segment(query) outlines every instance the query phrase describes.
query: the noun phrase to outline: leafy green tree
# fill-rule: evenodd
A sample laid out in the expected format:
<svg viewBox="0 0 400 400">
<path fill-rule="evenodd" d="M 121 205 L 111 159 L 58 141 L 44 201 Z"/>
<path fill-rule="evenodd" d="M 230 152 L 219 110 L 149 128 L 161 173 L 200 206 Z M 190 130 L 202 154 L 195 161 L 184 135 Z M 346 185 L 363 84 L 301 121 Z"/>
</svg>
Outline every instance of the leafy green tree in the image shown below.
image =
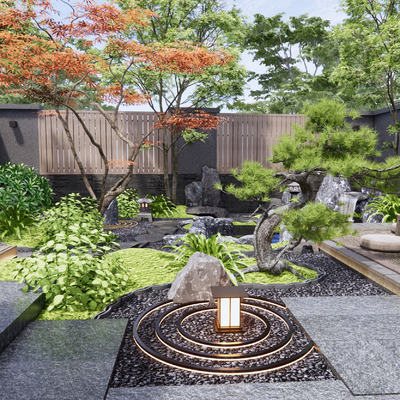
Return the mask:
<svg viewBox="0 0 400 400">
<path fill-rule="evenodd" d="M 344 121 L 346 116 L 356 117 L 357 113 L 348 114 L 344 104 L 330 99 L 323 99 L 318 103 L 306 106 L 303 112 L 307 116 L 305 126 L 293 125 L 294 137 L 288 134 L 282 137 L 273 149 L 272 163 L 281 163 L 281 170 L 262 167 L 260 163 L 248 161 L 244 162 L 241 169 L 232 170 L 233 175 L 241 185 L 230 184 L 224 188 L 219 183 L 218 188 L 243 200 L 257 200 L 261 203 L 255 212 L 263 212 L 256 226 L 254 242 L 256 265 L 246 268 L 242 272 L 266 271 L 278 275 L 286 270 L 300 276 L 291 266 L 280 260 L 281 256 L 298 245 L 302 239 L 311 240 L 317 243 L 345 235 L 350 233 L 348 216 L 331 210 L 323 204 L 311 202 L 312 189 L 310 179 L 313 175 L 320 174 L 346 177 L 354 187 L 362 185 L 375 188 L 383 192 L 397 191 L 397 181 L 400 171 L 400 157 L 392 157 L 379 165 L 369 159 L 380 154 L 376 147 L 378 140 L 378 135 L 373 129 L 363 126 L 357 131 L 353 131 L 351 126 Z M 295 181 L 301 186 L 301 192 L 290 204 L 274 209 L 264 207 L 262 203 L 270 201 L 268 196 L 278 188 L 284 190 L 287 184 Z M 294 238 L 275 256 L 272 250 L 271 245 L 273 233 L 283 222 Z"/>
<path fill-rule="evenodd" d="M 177 110 L 188 107 L 192 110 L 217 106 L 221 106 L 233 98 L 243 95 L 243 89 L 247 73 L 244 67 L 239 65 L 240 55 L 240 45 L 244 37 L 244 24 L 241 11 L 235 8 L 225 11 L 220 0 L 138 0 L 134 3 L 130 0 L 117 0 L 118 5 L 125 10 L 138 6 L 154 12 L 158 16 L 151 18 L 150 26 L 134 31 L 125 31 L 124 35 L 144 45 L 155 43 L 165 44 L 179 40 L 194 44 L 203 43 L 207 49 L 212 50 L 222 48 L 235 57 L 225 65 L 215 65 L 204 69 L 197 74 L 192 73 L 168 71 L 151 71 L 143 69 L 139 66 L 128 73 L 126 82 L 134 89 L 151 94 L 147 101 L 152 110 L 164 118 L 169 110 Z M 176 204 L 177 198 L 178 155 L 184 147 L 178 148 L 178 138 L 183 137 L 185 145 L 198 140 L 203 140 L 208 136 L 204 133 L 196 134 L 166 124 L 162 127 L 163 135 L 163 140 L 157 144 L 158 149 L 163 152 L 164 160 L 164 183 L 166 196 L 171 198 Z M 168 178 L 169 156 L 171 150 L 173 161 L 172 197 Z"/>
<path fill-rule="evenodd" d="M 394 135 L 394 140 L 387 143 L 385 148 L 393 148 L 395 156 L 399 155 L 399 137 L 400 125 L 395 107 L 400 97 L 399 85 L 400 61 L 399 35 L 400 31 L 400 14 L 399 10 L 400 4 L 399 0 L 343 0 L 342 9 L 349 17 L 342 25 L 338 25 L 334 30 L 334 35 L 339 43 L 340 63 L 332 74 L 332 80 L 339 85 L 343 93 L 353 97 L 355 101 L 365 109 L 370 108 L 374 109 L 388 107 L 393 120 L 393 126 L 389 127 L 388 132 Z"/>
<path fill-rule="evenodd" d="M 250 80 L 257 79 L 262 89 L 251 91 L 251 96 L 260 101 L 252 104 L 246 104 L 242 101 L 234 102 L 229 108 L 245 112 L 292 113 L 298 113 L 306 101 L 318 99 L 328 95 L 335 97 L 337 90 L 336 86 L 329 81 L 330 72 L 338 61 L 338 52 L 335 44 L 331 39 L 329 30 L 330 22 L 319 17 L 310 17 L 306 14 L 296 17 L 291 17 L 287 23 L 282 20 L 284 14 L 280 13 L 272 17 L 266 17 L 256 13 L 254 23 L 248 28 L 245 40 L 245 48 L 251 51 L 254 56 L 253 61 L 258 60 L 267 71 L 259 75 L 254 72 L 249 73 Z"/>
</svg>

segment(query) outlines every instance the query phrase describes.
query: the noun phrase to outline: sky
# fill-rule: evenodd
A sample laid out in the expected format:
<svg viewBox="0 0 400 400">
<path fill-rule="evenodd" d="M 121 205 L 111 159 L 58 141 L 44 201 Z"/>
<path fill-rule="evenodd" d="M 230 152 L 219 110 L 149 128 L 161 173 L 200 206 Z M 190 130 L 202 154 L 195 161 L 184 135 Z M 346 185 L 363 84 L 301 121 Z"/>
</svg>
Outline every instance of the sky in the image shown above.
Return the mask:
<svg viewBox="0 0 400 400">
<path fill-rule="evenodd" d="M 339 0 L 237 0 L 222 0 L 225 4 L 225 10 L 231 9 L 234 5 L 241 10 L 243 15 L 247 16 L 247 21 L 252 23 L 254 19 L 253 15 L 258 13 L 268 17 L 274 16 L 279 13 L 285 13 L 283 20 L 287 20 L 292 16 L 299 16 L 306 13 L 310 16 L 321 17 L 322 19 L 331 21 L 331 25 L 335 25 L 342 22 L 346 15 L 345 13 L 339 10 Z M 247 52 L 242 54 L 241 64 L 245 66 L 249 71 L 253 71 L 257 73 L 263 73 L 265 69 L 258 63 L 252 61 L 252 55 Z M 149 105 L 141 105 L 139 106 L 120 106 L 120 111 L 152 111 Z M 255 90 L 259 87 L 256 81 L 251 81 L 245 91 L 244 101 L 249 102 L 255 101 L 250 96 L 250 90 Z M 65 16 L 69 14 L 70 8 L 66 6 L 60 1 L 52 0 L 51 4 Z M 224 108 L 220 112 L 235 112 Z M 75 4 L 79 0 L 70 0 L 70 4 Z M 105 0 L 98 0 L 97 3 L 105 3 Z"/>
</svg>

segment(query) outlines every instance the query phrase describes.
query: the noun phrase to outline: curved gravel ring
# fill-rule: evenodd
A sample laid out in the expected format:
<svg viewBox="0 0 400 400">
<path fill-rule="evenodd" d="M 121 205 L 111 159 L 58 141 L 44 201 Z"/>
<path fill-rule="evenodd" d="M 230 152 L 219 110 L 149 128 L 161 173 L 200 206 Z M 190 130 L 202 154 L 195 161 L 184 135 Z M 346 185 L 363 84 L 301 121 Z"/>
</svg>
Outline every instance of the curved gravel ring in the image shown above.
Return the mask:
<svg viewBox="0 0 400 400">
<path fill-rule="evenodd" d="M 293 338 L 293 327 L 287 319 L 278 313 L 273 313 L 284 319 L 288 329 L 288 333 L 278 344 L 266 349 L 248 354 L 210 354 L 196 351 L 184 348 L 172 342 L 163 335 L 160 335 L 160 330 L 159 323 L 168 316 L 169 312 L 167 312 L 158 318 L 156 325 L 156 332 L 158 337 L 166 346 L 182 354 L 204 359 L 224 361 L 250 360 L 255 358 L 259 358 L 264 356 L 268 356 L 277 352 L 287 346 Z M 270 325 L 264 316 L 262 320 L 268 324 L 267 327 L 262 334 L 251 340 L 250 344 L 246 345 L 248 346 L 257 344 L 268 337 L 270 333 Z M 250 311 L 241 311 L 243 312 L 257 317 L 261 319 L 263 316 Z M 212 310 L 217 308 L 215 307 L 210 308 L 205 307 L 194 311 L 196 312 L 202 310 Z M 238 347 L 245 347 L 245 345 L 240 345 L 240 343 L 250 342 L 250 341 L 244 341 L 242 342 L 236 342 Z M 200 341 L 190 335 L 186 335 L 195 340 L 189 340 L 191 341 L 195 341 L 196 343 Z M 201 340 L 201 342 L 208 343 L 218 343 L 216 342 L 209 342 Z M 220 346 L 219 347 L 229 348 L 233 346 Z M 218 347 L 214 345 L 208 347 Z"/>
<path fill-rule="evenodd" d="M 190 311 L 186 312 L 181 316 L 177 322 L 178 331 L 183 337 L 192 342 L 199 345 L 204 345 L 209 347 L 222 348 L 226 349 L 228 348 L 245 347 L 253 345 L 258 342 L 265 338 L 269 336 L 270 330 L 270 324 L 268 320 L 263 316 L 259 314 L 249 311 L 245 310 L 240 310 L 246 314 L 250 314 L 262 321 L 266 327 L 263 333 L 252 339 L 238 342 L 214 342 L 198 339 L 185 331 L 181 325 L 184 320 L 195 314 L 203 311 L 214 310 L 216 309 L 216 305 L 212 307 L 204 307 Z"/>
<path fill-rule="evenodd" d="M 157 304 L 142 312 L 134 322 L 133 331 L 133 337 L 136 344 L 141 351 L 150 357 L 164 364 L 177 368 L 206 374 L 221 375 L 233 375 L 254 374 L 266 372 L 282 368 L 299 361 L 306 357 L 314 348 L 314 343 L 311 341 L 299 352 L 285 359 L 269 364 L 244 368 L 209 367 L 203 366 L 199 366 L 190 364 L 176 360 L 171 359 L 159 353 L 148 346 L 142 341 L 138 332 L 140 324 L 145 317 L 169 304 L 173 300 L 169 300 Z M 200 304 L 204 304 L 204 302 L 200 302 Z"/>
</svg>

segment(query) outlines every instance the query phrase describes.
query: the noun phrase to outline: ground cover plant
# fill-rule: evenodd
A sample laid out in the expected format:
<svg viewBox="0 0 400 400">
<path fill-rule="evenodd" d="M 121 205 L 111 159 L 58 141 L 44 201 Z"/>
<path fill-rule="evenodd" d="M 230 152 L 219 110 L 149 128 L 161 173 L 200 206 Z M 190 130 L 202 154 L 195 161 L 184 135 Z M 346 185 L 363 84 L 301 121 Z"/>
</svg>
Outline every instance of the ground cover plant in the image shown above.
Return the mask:
<svg viewBox="0 0 400 400">
<path fill-rule="evenodd" d="M 78 194 L 71 194 L 57 203 L 54 208 L 45 212 L 38 225 L 45 227 L 45 233 L 40 242 L 40 247 L 30 258 L 17 258 L 13 278 L 27 284 L 22 291 L 27 291 L 30 285 L 35 292 L 41 286 L 46 296 L 47 310 L 58 309 L 69 312 L 95 310 L 115 299 L 115 291 L 127 285 L 128 278 L 123 265 L 115 261 L 110 265 L 103 257 L 108 251 L 119 246 L 115 241 L 115 235 L 103 232 L 103 218 L 94 206 L 95 200 L 89 199 L 77 200 Z M 105 247 L 97 247 L 100 242 L 106 243 Z M 89 248 L 94 253 L 89 255 Z M 73 250 L 67 246 L 74 246 Z"/>
</svg>

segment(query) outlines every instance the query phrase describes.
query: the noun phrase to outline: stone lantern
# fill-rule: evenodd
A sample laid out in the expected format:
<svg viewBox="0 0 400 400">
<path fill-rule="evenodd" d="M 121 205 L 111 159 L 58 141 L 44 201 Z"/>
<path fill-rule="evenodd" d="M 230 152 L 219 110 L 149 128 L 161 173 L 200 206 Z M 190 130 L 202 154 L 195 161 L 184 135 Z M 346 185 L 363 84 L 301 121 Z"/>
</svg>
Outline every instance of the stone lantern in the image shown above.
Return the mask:
<svg viewBox="0 0 400 400">
<path fill-rule="evenodd" d="M 137 202 L 138 202 L 140 207 L 139 212 L 137 217 L 137 221 L 141 221 L 143 217 L 144 218 L 148 218 L 149 221 L 152 222 L 152 217 L 150 205 L 154 200 L 153 200 L 146 198 L 141 198 L 143 199 L 138 199 Z"/>
</svg>

